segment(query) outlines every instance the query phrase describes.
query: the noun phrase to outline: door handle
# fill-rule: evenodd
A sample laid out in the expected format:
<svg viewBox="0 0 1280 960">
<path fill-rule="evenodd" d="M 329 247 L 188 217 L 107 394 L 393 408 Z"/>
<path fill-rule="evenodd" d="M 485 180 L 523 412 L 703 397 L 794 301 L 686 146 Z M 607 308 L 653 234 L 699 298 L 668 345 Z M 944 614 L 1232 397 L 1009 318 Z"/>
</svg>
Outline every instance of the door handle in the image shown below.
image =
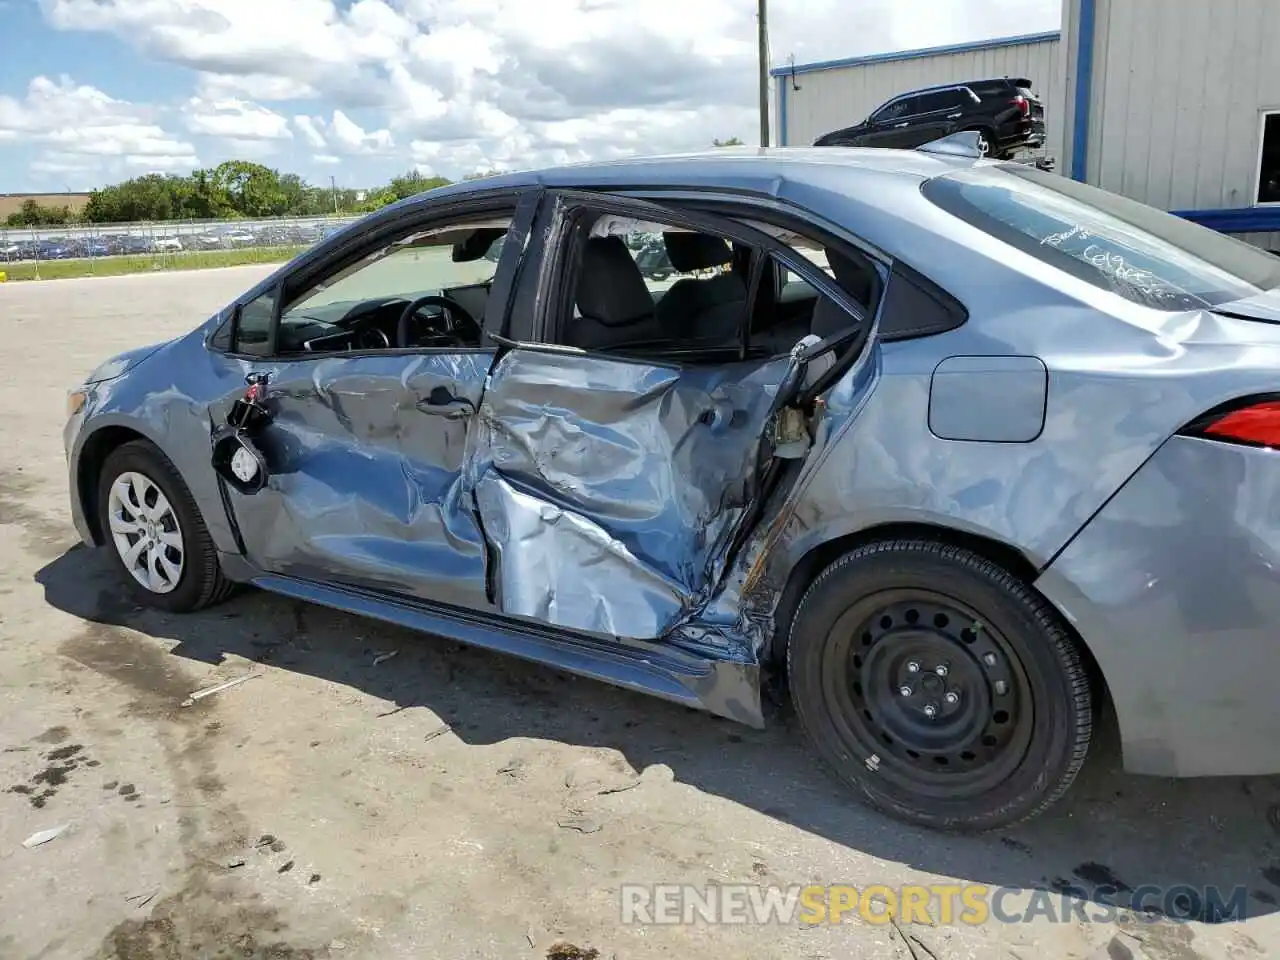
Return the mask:
<svg viewBox="0 0 1280 960">
<path fill-rule="evenodd" d="M 429 415 L 442 417 L 451 420 L 461 419 L 470 416 L 474 413 L 474 408 L 470 401 L 456 397 L 443 387 L 435 387 L 427 397 L 419 401 L 416 405 L 421 412 Z"/>
<path fill-rule="evenodd" d="M 957 112 L 948 115 L 947 119 L 958 119 L 963 115 L 962 112 Z"/>
<path fill-rule="evenodd" d="M 909 126 L 909 121 L 905 121 L 895 124 L 895 128 L 903 128 Z"/>
</svg>

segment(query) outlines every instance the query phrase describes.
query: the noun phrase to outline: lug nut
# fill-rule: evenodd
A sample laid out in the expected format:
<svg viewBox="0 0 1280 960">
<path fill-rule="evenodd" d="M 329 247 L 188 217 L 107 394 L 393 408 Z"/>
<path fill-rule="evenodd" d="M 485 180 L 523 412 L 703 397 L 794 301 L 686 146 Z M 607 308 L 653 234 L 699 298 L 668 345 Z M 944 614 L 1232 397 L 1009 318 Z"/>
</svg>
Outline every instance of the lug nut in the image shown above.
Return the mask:
<svg viewBox="0 0 1280 960">
<path fill-rule="evenodd" d="M 923 709 L 923 713 L 927 718 L 932 719 L 937 716 L 938 709 L 936 705 L 932 703 L 929 703 Z"/>
<path fill-rule="evenodd" d="M 906 685 L 900 686 L 899 692 L 902 697 L 910 697 L 913 691 L 911 687 Z"/>
<path fill-rule="evenodd" d="M 959 696 L 956 692 L 952 691 L 946 693 L 944 697 L 945 702 L 950 705 L 956 705 L 959 701 Z"/>
<path fill-rule="evenodd" d="M 939 664 L 935 669 L 936 675 L 940 677 L 946 677 L 949 671 L 946 664 Z"/>
<path fill-rule="evenodd" d="M 919 662 L 911 661 L 907 663 L 906 668 L 909 673 L 915 673 L 919 672 L 920 668 Z"/>
<path fill-rule="evenodd" d="M 988 666 L 995 666 L 997 662 L 997 659 L 994 653 L 986 653 L 983 658 L 984 663 Z"/>
<path fill-rule="evenodd" d="M 1007 694 L 1008 686 L 1005 680 L 999 680 L 994 683 L 995 692 L 999 695 Z"/>
</svg>

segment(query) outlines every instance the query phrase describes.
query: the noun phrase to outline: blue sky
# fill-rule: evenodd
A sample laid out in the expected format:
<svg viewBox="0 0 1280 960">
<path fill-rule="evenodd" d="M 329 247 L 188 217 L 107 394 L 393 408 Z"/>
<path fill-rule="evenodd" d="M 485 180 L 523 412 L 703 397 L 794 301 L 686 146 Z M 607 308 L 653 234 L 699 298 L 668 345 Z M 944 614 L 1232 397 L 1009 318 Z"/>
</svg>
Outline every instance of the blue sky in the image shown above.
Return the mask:
<svg viewBox="0 0 1280 960">
<path fill-rule="evenodd" d="M 183 173 L 229 159 L 252 159 L 321 183 L 366 187 L 412 167 L 447 176 L 608 156 L 702 148 L 717 137 L 754 138 L 755 4 L 749 0 L 444 0 L 0 0 L 0 192 L 85 189 L 150 171 Z M 771 61 L 807 61 L 1055 29 L 1060 22 L 1059 0 L 770 0 Z"/>
</svg>

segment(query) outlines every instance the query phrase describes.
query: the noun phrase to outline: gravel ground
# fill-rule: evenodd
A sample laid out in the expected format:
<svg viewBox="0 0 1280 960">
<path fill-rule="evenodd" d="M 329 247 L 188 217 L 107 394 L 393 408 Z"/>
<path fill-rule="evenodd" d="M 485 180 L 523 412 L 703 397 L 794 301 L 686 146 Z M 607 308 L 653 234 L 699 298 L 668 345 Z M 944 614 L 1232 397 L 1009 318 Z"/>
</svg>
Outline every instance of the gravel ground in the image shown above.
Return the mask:
<svg viewBox="0 0 1280 960">
<path fill-rule="evenodd" d="M 166 616 L 132 606 L 100 553 L 78 546 L 69 522 L 61 433 L 65 390 L 102 358 L 189 329 L 269 269 L 254 268 L 0 286 L 0 319 L 5 335 L 0 387 L 0 627 L 0 957 L 144 960 L 209 957 L 512 958 L 939 958 L 1083 957 L 1111 943 L 1111 956 L 1251 958 L 1280 952 L 1280 778 L 1166 782 L 1122 775 L 1113 736 L 1105 733 L 1067 801 L 1046 817 L 1003 835 L 955 839 L 905 828 L 857 806 L 824 776 L 802 744 L 789 709 L 776 705 L 763 732 L 483 652 L 251 591 L 199 616 Z M 886 884 L 965 882 L 1040 890 L 1106 883 L 1245 887 L 1248 921 L 1137 924 L 1086 921 L 887 926 L 850 916 L 842 924 L 621 924 L 618 887 L 625 883 Z M 250 672 L 256 678 L 184 708 L 189 692 Z M 22 842 L 38 830 L 67 825 L 65 833 L 29 850 Z"/>
</svg>

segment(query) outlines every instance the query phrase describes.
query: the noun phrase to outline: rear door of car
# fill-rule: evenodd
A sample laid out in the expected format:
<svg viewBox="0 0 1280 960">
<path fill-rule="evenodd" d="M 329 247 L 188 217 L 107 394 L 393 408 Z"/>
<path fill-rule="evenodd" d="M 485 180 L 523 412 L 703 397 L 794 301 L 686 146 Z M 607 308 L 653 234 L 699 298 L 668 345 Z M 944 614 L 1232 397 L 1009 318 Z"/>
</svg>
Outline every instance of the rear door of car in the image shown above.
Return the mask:
<svg viewBox="0 0 1280 960">
<path fill-rule="evenodd" d="M 810 367 L 841 347 L 814 345 L 813 357 L 786 353 L 703 363 L 648 358 L 568 345 L 556 325 L 579 320 L 580 274 L 573 273 L 582 233 L 576 217 L 585 210 L 606 212 L 591 229 L 610 219 L 682 225 L 700 232 L 725 223 L 668 206 L 613 195 L 561 190 L 546 207 L 533 235 L 546 239 L 545 255 L 536 273 L 526 266 L 515 300 L 511 334 L 488 379 L 466 475 L 490 553 L 490 584 L 495 605 L 506 615 L 591 634 L 639 639 L 658 639 L 704 610 L 753 522 L 773 464 L 796 453 L 782 448 L 789 441 L 805 446 L 789 403 L 801 390 Z M 835 283 L 796 254 L 792 263 L 847 312 L 850 330 L 872 322 Z"/>
<path fill-rule="evenodd" d="M 967 94 L 957 87 L 919 94 L 916 112 L 910 119 L 909 125 L 891 145 L 904 148 L 913 148 L 943 137 L 954 131 L 956 121 L 962 117 L 966 101 L 971 102 Z"/>
</svg>

